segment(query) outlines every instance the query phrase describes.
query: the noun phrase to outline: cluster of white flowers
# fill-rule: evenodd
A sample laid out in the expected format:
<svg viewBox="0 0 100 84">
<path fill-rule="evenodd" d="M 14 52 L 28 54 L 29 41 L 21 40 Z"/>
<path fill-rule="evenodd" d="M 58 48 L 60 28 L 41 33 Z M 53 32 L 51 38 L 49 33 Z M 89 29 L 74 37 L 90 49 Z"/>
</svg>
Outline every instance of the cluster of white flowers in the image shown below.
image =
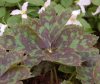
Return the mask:
<svg viewBox="0 0 100 84">
<path fill-rule="evenodd" d="M 27 13 L 26 15 L 28 4 L 28 2 L 26 2 L 22 5 L 21 10 L 17 9 L 12 11 L 11 14 L 12 15 L 17 15 L 21 14 L 22 16 L 22 18 L 27 19 Z M 4 32 L 7 27 L 7 25 L 5 24 L 0 23 L 0 36 L 2 36 Z"/>
<path fill-rule="evenodd" d="M 10 15 L 19 15 L 20 14 L 22 18 L 23 19 L 27 19 L 27 14 L 28 2 L 26 2 L 22 5 L 21 9 L 16 9 L 12 11 Z M 43 10 L 44 12 L 46 8 L 50 5 L 51 1 L 52 0 L 47 0 L 44 4 L 44 5 L 38 12 L 39 14 L 43 12 Z M 7 25 L 0 23 L 0 36 L 2 36 L 4 32 L 7 27 Z"/>
<path fill-rule="evenodd" d="M 82 25 L 77 19 L 78 15 L 80 15 L 80 10 L 74 10 L 73 12 L 72 10 L 72 15 L 67 22 L 66 25 L 71 25 L 72 24 L 82 26 Z M 77 4 L 80 8 L 83 14 L 84 13 L 85 14 L 86 13 L 85 8 L 87 6 L 91 4 L 91 0 L 79 0 L 77 1 L 76 2 L 76 6 Z M 96 10 L 96 12 L 92 13 L 92 15 L 96 15 L 100 13 L 100 5 Z"/>
<path fill-rule="evenodd" d="M 82 13 L 86 13 L 85 9 L 85 5 L 86 6 L 90 5 L 92 0 L 79 0 L 75 3 L 80 6 Z M 93 15 L 98 15 L 96 14 L 100 13 L 100 6 L 98 6 L 96 10 L 97 11 L 91 14 Z"/>
<path fill-rule="evenodd" d="M 78 1 L 76 1 L 76 5 L 78 5 L 80 8 L 79 10 L 74 10 L 74 11 L 72 11 L 72 14 L 71 17 L 69 19 L 66 23 L 65 25 L 71 25 L 71 24 L 74 24 L 74 25 L 79 25 L 79 26 L 82 26 L 82 24 L 77 20 L 78 15 L 80 15 L 81 12 L 85 14 L 87 12 L 85 11 L 85 7 L 91 4 L 91 0 L 78 0 Z M 21 9 L 16 9 L 11 12 L 11 15 L 19 15 L 20 14 L 22 16 L 22 19 L 27 19 L 27 8 L 28 8 L 28 2 L 26 2 L 22 5 Z M 38 14 L 42 13 L 43 11 L 45 11 L 46 8 L 51 4 L 51 0 L 48 0 L 44 3 L 43 7 L 41 7 L 41 9 L 38 11 Z M 5 24 L 0 23 L 0 36 L 2 36 L 6 28 L 7 28 L 7 25 Z M 94 13 L 92 13 L 92 15 L 97 15 L 98 13 L 100 13 L 100 6 L 98 7 L 97 8 L 96 11 Z M 80 10 L 80 9 L 82 9 Z"/>
</svg>

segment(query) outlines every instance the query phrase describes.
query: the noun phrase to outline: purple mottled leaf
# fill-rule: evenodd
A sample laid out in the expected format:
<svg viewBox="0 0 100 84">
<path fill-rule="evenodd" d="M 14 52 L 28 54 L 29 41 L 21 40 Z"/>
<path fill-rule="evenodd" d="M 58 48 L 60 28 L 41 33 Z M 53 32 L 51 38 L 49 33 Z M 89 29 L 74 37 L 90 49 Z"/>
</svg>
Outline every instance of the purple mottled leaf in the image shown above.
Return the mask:
<svg viewBox="0 0 100 84">
<path fill-rule="evenodd" d="M 6 35 L 0 38 L 1 42 L 0 40 L 0 45 L 1 45 L 5 48 L 11 50 L 17 47 L 16 46 L 16 45 L 14 36 L 10 35 Z"/>
<path fill-rule="evenodd" d="M 25 48 L 26 52 L 31 52 L 32 50 L 33 49 L 37 47 L 31 42 L 30 41 L 28 38 L 21 34 L 20 37 L 21 41 Z"/>
<path fill-rule="evenodd" d="M 92 52 L 86 51 L 88 52 L 81 52 L 82 58 L 84 61 L 85 62 L 83 62 L 81 67 L 77 67 L 76 71 L 77 69 L 77 77 L 80 81 L 81 79 L 82 84 L 99 84 L 99 78 L 97 75 L 99 72 L 98 73 L 99 69 L 98 68 L 99 64 L 97 60 L 100 59 L 100 55 L 96 55 L 96 52 L 98 51 L 93 51 L 92 49 Z M 96 80 L 97 78 L 98 80 L 98 81 Z"/>
<path fill-rule="evenodd" d="M 22 81 L 18 81 L 18 82 L 15 83 L 17 84 L 23 84 L 23 82 Z"/>
<path fill-rule="evenodd" d="M 93 72 L 93 67 L 77 67 L 77 77 L 80 81 L 81 79 L 82 84 L 94 84 L 95 82 L 94 83 Z"/>
<path fill-rule="evenodd" d="M 95 67 L 97 68 L 93 69 L 94 66 L 96 61 L 97 61 L 97 57 L 99 57 L 97 52 L 92 52 L 92 48 L 94 50 L 96 49 L 93 47 L 96 42 L 98 38 L 95 35 L 91 34 L 87 34 L 85 33 L 83 28 L 78 26 L 72 25 L 69 26 L 65 25 L 66 22 L 70 15 L 66 12 L 62 13 L 61 15 L 57 15 L 54 9 L 49 11 L 41 13 L 39 19 L 29 20 L 33 22 L 27 23 L 27 21 L 26 20 L 24 25 L 24 23 L 16 26 L 12 29 L 13 33 L 14 34 L 6 34 L 2 40 L 2 36 L 0 39 L 1 40 L 0 45 L 4 47 L 1 47 L 0 50 L 0 84 L 16 84 L 21 83 L 20 81 L 27 78 L 31 77 L 30 74 L 30 69 L 36 65 L 37 65 L 43 61 L 57 62 L 57 63 L 70 66 L 74 66 L 77 67 L 77 78 L 82 81 L 83 84 L 93 84 L 94 82 L 94 76 L 96 76 L 95 80 L 98 80 L 97 75 L 99 68 Z M 11 49 L 10 51 L 7 49 Z M 23 50 L 24 52 L 24 53 L 22 52 Z M 26 68 L 28 67 L 29 69 Z M 94 73 L 93 71 L 94 69 Z"/>
<path fill-rule="evenodd" d="M 0 46 L 0 76 L 1 76 L 10 68 L 14 65 L 19 63 L 23 61 L 28 57 L 22 55 L 25 53 L 21 51 L 19 52 L 13 51 L 9 51 L 9 52 L 5 50 L 6 49 Z"/>
<path fill-rule="evenodd" d="M 55 51 L 54 53 L 52 52 L 51 54 L 50 52 L 48 51 L 49 52 L 44 55 L 43 60 L 46 60 L 46 61 L 57 62 L 65 65 L 71 65 L 71 66 L 80 66 L 81 65 L 81 57 L 77 54 L 73 50 L 67 49 L 67 48 L 64 50 Z M 49 53 L 49 54 L 48 53 Z"/>
<path fill-rule="evenodd" d="M 0 84 L 18 84 L 18 81 L 26 79 L 31 77 L 30 69 L 24 66 L 17 66 L 13 67 L 0 77 Z"/>
<path fill-rule="evenodd" d="M 29 52 L 29 56 L 28 54 L 26 61 L 25 59 L 23 63 L 25 63 L 23 64 L 31 68 L 36 65 L 37 65 L 42 61 L 43 57 L 42 51 L 40 49 L 38 50 L 39 49 L 34 49 L 30 54 Z"/>
<path fill-rule="evenodd" d="M 85 34 L 83 30 L 84 29 L 82 29 L 77 26 L 72 26 L 74 25 L 70 26 L 66 26 L 70 28 L 66 29 L 64 33 L 63 34 L 67 36 L 66 46 L 71 47 L 69 48 L 74 48 L 75 50 L 82 51 L 86 51 L 92 48 L 93 46 L 96 42 L 98 38 L 99 37 L 94 36 L 96 35 L 89 34 Z M 75 27 L 75 28 L 74 29 L 74 27 Z"/>
<path fill-rule="evenodd" d="M 95 84 L 100 84 L 100 58 L 99 58 L 96 63 L 96 66 L 94 68 L 93 75 L 95 82 Z"/>
<path fill-rule="evenodd" d="M 91 50 L 92 47 L 93 49 L 93 46 L 96 42 L 98 38 L 94 35 L 90 34 L 86 34 L 83 29 L 82 27 L 76 26 L 74 25 L 66 26 L 64 22 L 66 22 L 68 17 L 68 14 L 65 12 L 60 15 L 56 15 L 56 13 L 53 9 L 52 11 L 44 12 L 40 14 L 40 16 L 39 20 L 35 21 L 34 22 L 34 23 L 36 27 L 34 27 L 34 29 L 36 32 L 38 36 L 36 39 L 35 43 L 32 45 L 36 45 L 37 47 L 36 46 L 35 50 L 40 53 L 36 53 L 36 52 L 30 56 L 34 58 L 36 55 L 38 59 L 42 61 L 43 60 L 54 62 L 56 62 L 67 65 L 76 66 L 80 66 L 82 62 L 86 61 L 82 56 L 79 52 L 83 52 Z M 88 59 L 92 59 L 90 58 L 92 57 L 88 58 Z M 38 29 L 38 30 L 36 29 L 37 27 Z"/>
</svg>

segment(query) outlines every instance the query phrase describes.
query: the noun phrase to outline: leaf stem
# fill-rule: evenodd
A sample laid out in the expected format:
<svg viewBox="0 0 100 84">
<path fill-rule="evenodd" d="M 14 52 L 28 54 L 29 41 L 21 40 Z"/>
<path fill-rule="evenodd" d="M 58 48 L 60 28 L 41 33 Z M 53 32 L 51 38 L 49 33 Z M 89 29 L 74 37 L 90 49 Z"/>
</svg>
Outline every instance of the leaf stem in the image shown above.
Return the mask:
<svg viewBox="0 0 100 84">
<path fill-rule="evenodd" d="M 58 84 L 58 79 L 56 69 L 54 66 L 54 72 L 56 84 Z"/>
<path fill-rule="evenodd" d="M 53 70 L 51 70 L 50 77 L 50 84 L 53 84 Z"/>
<path fill-rule="evenodd" d="M 69 81 L 71 81 L 73 77 L 74 75 L 75 77 L 76 71 L 74 71 L 68 80 Z"/>
</svg>

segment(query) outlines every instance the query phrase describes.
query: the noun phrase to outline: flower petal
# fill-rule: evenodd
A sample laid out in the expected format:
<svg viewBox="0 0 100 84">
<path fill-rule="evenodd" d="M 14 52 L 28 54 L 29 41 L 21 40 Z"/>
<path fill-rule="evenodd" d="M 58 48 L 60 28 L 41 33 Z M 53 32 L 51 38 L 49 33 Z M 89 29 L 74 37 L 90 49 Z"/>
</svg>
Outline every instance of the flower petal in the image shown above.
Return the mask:
<svg viewBox="0 0 100 84">
<path fill-rule="evenodd" d="M 43 13 L 41 12 L 45 11 L 45 7 L 42 7 L 38 12 L 38 14 Z"/>
<path fill-rule="evenodd" d="M 69 19 L 65 25 L 69 25 L 73 24 L 73 21 L 70 20 Z"/>
<path fill-rule="evenodd" d="M 22 6 L 22 11 L 27 11 L 28 3 L 29 2 L 25 2 Z"/>
<path fill-rule="evenodd" d="M 7 26 L 8 25 L 5 25 L 1 23 L 0 24 L 0 36 L 2 36 Z"/>
<path fill-rule="evenodd" d="M 72 11 L 72 15 L 74 15 L 78 16 L 80 14 L 80 10 L 81 9 Z"/>
<path fill-rule="evenodd" d="M 75 25 L 82 26 L 82 25 L 77 19 L 74 23 Z"/>
<path fill-rule="evenodd" d="M 47 0 L 44 4 L 45 9 L 46 8 L 50 5 L 51 1 L 52 0 Z"/>
<path fill-rule="evenodd" d="M 22 18 L 25 19 L 27 19 L 27 14 L 22 14 Z"/>
<path fill-rule="evenodd" d="M 83 13 L 87 12 L 85 10 L 85 6 L 87 6 L 91 4 L 91 0 L 80 0 L 77 2 L 75 3 L 80 6 L 82 13 Z"/>
<path fill-rule="evenodd" d="M 91 4 L 91 0 L 80 0 L 75 4 L 83 6 L 81 5 L 86 6 L 87 6 Z"/>
<path fill-rule="evenodd" d="M 51 1 L 52 0 L 47 0 L 44 4 L 44 5 L 38 12 L 39 15 L 41 13 L 46 10 L 44 9 L 46 8 L 50 5 Z"/>
<path fill-rule="evenodd" d="M 21 10 L 15 9 L 17 10 L 13 10 L 11 13 L 11 15 L 17 15 L 21 14 Z"/>
<path fill-rule="evenodd" d="M 77 20 L 73 21 L 69 20 L 68 21 L 65 25 L 73 25 L 71 24 L 81 26 L 83 25 Z"/>
<path fill-rule="evenodd" d="M 98 15 L 96 14 L 100 13 L 100 5 L 96 10 L 97 11 L 91 14 L 93 15 Z"/>
<path fill-rule="evenodd" d="M 85 8 L 84 6 L 80 6 L 82 13 L 86 13 Z"/>
</svg>

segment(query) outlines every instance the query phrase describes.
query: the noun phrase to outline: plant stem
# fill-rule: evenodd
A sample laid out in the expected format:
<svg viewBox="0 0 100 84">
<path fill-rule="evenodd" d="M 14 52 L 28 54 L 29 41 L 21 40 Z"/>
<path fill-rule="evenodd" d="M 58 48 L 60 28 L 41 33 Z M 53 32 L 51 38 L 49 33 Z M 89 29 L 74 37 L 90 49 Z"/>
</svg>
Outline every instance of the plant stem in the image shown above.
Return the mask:
<svg viewBox="0 0 100 84">
<path fill-rule="evenodd" d="M 58 79 L 56 69 L 54 66 L 54 73 L 56 84 L 58 84 Z"/>
<path fill-rule="evenodd" d="M 50 77 L 50 84 L 53 84 L 53 70 L 51 70 Z"/>
<path fill-rule="evenodd" d="M 68 80 L 69 81 L 71 81 L 73 77 L 74 75 L 75 77 L 76 71 L 74 71 Z"/>
</svg>

